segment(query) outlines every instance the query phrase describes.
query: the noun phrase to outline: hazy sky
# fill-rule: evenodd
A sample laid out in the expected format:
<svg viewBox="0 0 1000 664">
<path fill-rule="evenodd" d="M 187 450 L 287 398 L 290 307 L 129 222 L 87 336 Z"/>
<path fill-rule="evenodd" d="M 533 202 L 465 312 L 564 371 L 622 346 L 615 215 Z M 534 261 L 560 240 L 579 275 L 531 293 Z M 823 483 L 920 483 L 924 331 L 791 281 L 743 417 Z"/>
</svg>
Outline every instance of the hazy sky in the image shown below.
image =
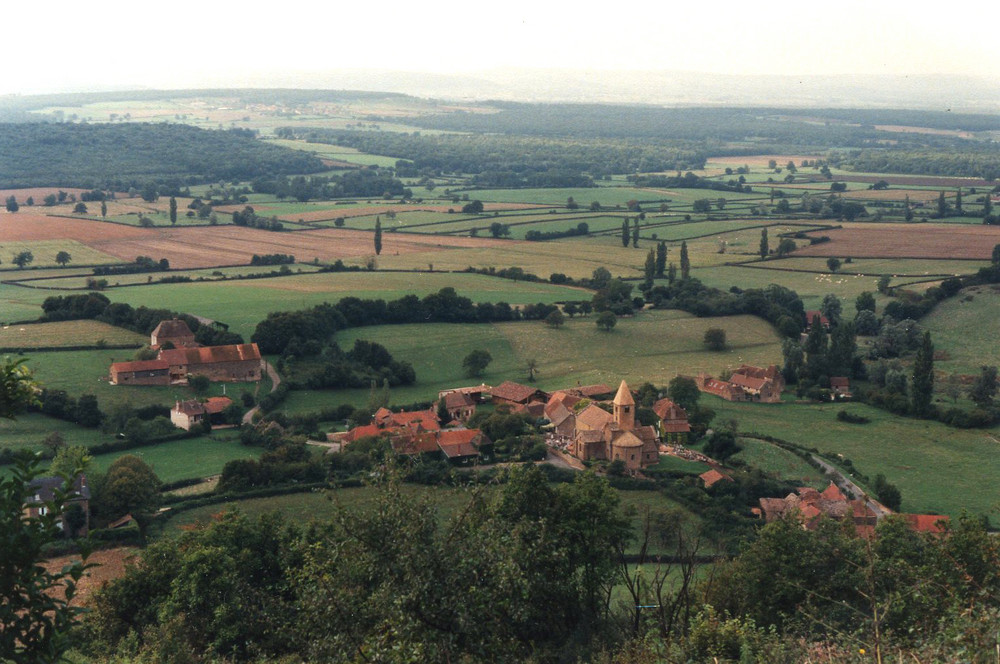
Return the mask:
<svg viewBox="0 0 1000 664">
<path fill-rule="evenodd" d="M 101 86 L 195 87 L 225 83 L 235 86 L 252 84 L 255 76 L 280 72 L 362 68 L 436 72 L 464 72 L 501 67 L 662 70 L 758 74 L 905 74 L 956 73 L 997 77 L 1000 44 L 995 3 L 962 0 L 948 3 L 923 1 L 770 2 L 686 1 L 572 3 L 543 0 L 510 0 L 495 3 L 449 0 L 282 2 L 183 0 L 164 2 L 104 0 L 34 3 L 12 0 L 3 9 L 4 36 L 0 41 L 0 60 L 4 65 L 0 93 L 22 93 Z"/>
</svg>

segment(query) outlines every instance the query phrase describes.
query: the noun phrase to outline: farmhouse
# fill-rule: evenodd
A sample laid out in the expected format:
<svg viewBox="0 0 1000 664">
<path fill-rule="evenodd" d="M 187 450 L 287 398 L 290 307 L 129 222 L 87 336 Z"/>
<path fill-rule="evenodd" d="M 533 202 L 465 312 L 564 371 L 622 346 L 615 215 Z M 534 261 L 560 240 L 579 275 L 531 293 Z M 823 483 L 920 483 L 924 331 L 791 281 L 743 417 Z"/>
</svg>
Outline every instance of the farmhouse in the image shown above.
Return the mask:
<svg viewBox="0 0 1000 664">
<path fill-rule="evenodd" d="M 622 381 L 613 402 L 613 412 L 609 413 L 595 404 L 589 405 L 576 415 L 572 449 L 574 456 L 582 460 L 622 460 L 628 469 L 636 470 L 659 462 L 657 436 L 654 427 L 637 425 L 635 419 L 635 401 L 626 383 Z"/>
<path fill-rule="evenodd" d="M 785 386 L 784 378 L 776 366 L 772 365 L 765 369 L 748 365 L 742 365 L 734 371 L 728 381 L 714 379 L 704 374 L 700 374 L 696 379 L 696 384 L 701 391 L 718 396 L 729 401 L 754 401 L 768 403 L 775 403 L 780 401 L 782 392 Z"/>
<path fill-rule="evenodd" d="M 555 433 L 565 438 L 572 438 L 576 430 L 576 416 L 574 407 L 581 402 L 582 398 L 566 391 L 557 391 L 550 397 L 543 410 L 544 416 L 553 426 Z"/>
<path fill-rule="evenodd" d="M 492 445 L 492 441 L 478 429 L 453 429 L 434 431 L 401 431 L 390 438 L 391 444 L 396 453 L 405 456 L 413 456 L 425 454 L 442 457 L 452 463 L 461 465 L 475 463 L 480 457 L 482 449 Z"/>
<path fill-rule="evenodd" d="M 161 321 L 151 334 L 150 346 L 156 350 L 168 342 L 177 348 L 198 346 L 195 340 L 195 336 L 184 320 L 174 319 Z"/>
<path fill-rule="evenodd" d="M 446 393 L 443 398 L 445 408 L 453 421 L 466 422 L 475 412 L 476 404 L 472 397 L 464 392 L 455 391 Z"/>
<path fill-rule="evenodd" d="M 190 431 L 192 427 L 199 425 L 207 420 L 212 424 L 222 424 L 222 414 L 233 402 L 227 397 L 212 397 L 203 402 L 195 400 L 177 401 L 171 412 L 170 420 L 176 427 Z"/>
<path fill-rule="evenodd" d="M 214 381 L 259 381 L 261 377 L 261 355 L 256 343 L 193 348 L 178 348 L 160 351 L 158 358 L 169 365 L 170 383 L 184 383 L 190 375 L 203 375 Z"/>
<path fill-rule="evenodd" d="M 533 387 L 523 385 L 510 381 L 506 381 L 491 389 L 492 400 L 495 405 L 526 406 L 532 402 L 539 402 L 544 403 L 549 399 L 549 395 L 543 391 Z"/>
<path fill-rule="evenodd" d="M 48 503 L 54 500 L 56 491 L 65 485 L 62 477 L 38 477 L 28 482 L 28 487 L 31 494 L 25 503 L 24 514 L 30 518 L 35 518 L 46 515 L 49 509 Z M 74 480 L 72 490 L 66 501 L 64 514 L 59 517 L 58 525 L 59 529 L 65 529 L 67 525 L 65 519 L 75 505 L 82 511 L 83 521 L 74 534 L 86 537 L 89 529 L 89 511 L 90 489 L 85 475 L 81 473 Z"/>
<path fill-rule="evenodd" d="M 373 422 L 378 429 L 385 430 L 408 428 L 414 430 L 439 430 L 440 426 L 434 408 L 417 411 L 401 411 L 395 413 L 384 407 L 378 409 L 373 416 Z"/>
<path fill-rule="evenodd" d="M 691 429 L 686 411 L 668 398 L 663 398 L 654 403 L 652 409 L 659 419 L 659 431 L 661 439 L 668 443 L 681 444 L 686 442 Z"/>
<path fill-rule="evenodd" d="M 166 361 L 159 359 L 153 360 L 112 363 L 109 373 L 109 382 L 113 385 L 170 385 L 169 365 Z"/>
<path fill-rule="evenodd" d="M 830 328 L 830 321 L 821 311 L 815 310 L 810 310 L 805 312 L 806 322 L 806 331 L 812 330 L 811 329 L 814 319 L 819 319 L 820 323 L 824 329 L 829 330 Z"/>
</svg>

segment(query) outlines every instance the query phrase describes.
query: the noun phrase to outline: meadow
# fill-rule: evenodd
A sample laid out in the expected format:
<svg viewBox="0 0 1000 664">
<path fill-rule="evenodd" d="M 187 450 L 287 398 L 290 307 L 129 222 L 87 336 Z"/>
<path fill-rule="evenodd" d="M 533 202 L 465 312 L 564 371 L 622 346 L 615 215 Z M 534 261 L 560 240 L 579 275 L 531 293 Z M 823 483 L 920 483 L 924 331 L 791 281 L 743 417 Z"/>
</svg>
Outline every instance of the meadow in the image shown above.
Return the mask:
<svg viewBox="0 0 1000 664">
<path fill-rule="evenodd" d="M 995 285 L 966 288 L 957 296 L 938 304 L 932 312 L 921 321 L 922 326 L 931 332 L 936 351 L 944 351 L 945 359 L 935 360 L 935 369 L 940 372 L 949 372 L 970 375 L 978 374 L 982 365 L 1000 366 L 1000 349 L 996 342 L 996 332 L 1000 327 L 1000 293 Z"/>
<path fill-rule="evenodd" d="M 745 362 L 767 366 L 781 361 L 780 339 L 768 324 L 755 317 L 699 318 L 677 311 L 645 311 L 631 318 L 621 318 L 610 333 L 596 328 L 594 315 L 568 319 L 561 328 L 553 329 L 539 321 L 459 326 L 443 324 L 403 325 L 348 329 L 335 335 L 341 348 L 349 348 L 358 337 L 383 344 L 394 356 L 412 362 L 419 381 L 414 386 L 392 388 L 390 402 L 398 404 L 435 400 L 439 390 L 482 382 L 495 385 L 507 380 L 527 382 L 527 361 L 537 361 L 537 386 L 548 390 L 602 382 L 615 387 L 624 378 L 634 387 L 646 381 L 663 386 L 678 374 L 694 375 L 702 371 L 714 374 Z M 293 391 L 284 405 L 291 412 L 304 412 L 347 402 L 361 407 L 369 401 L 370 390 Z M 474 349 L 485 349 L 495 358 L 480 378 L 470 379 L 464 375 L 461 360 Z M 718 352 L 706 350 L 702 339 L 708 327 L 720 327 L 727 330 L 727 350 Z"/>
<path fill-rule="evenodd" d="M 993 461 L 998 446 L 997 427 L 986 430 L 967 430 L 955 429 L 936 422 L 902 417 L 861 404 L 752 404 L 727 402 L 716 397 L 706 396 L 700 401 L 714 410 L 721 420 L 736 419 L 740 432 L 768 435 L 832 455 L 840 455 L 852 461 L 858 470 L 871 478 L 881 472 L 902 491 L 902 511 L 958 515 L 963 510 L 990 515 L 991 521 L 998 521 L 995 511 L 1000 505 L 1000 496 L 992 489 L 1000 480 L 1000 469 Z M 835 419 L 840 409 L 869 418 L 869 424 L 850 424 Z"/>
<path fill-rule="evenodd" d="M 0 327 L 0 349 L 29 349 L 95 345 L 129 345 L 138 347 L 148 342 L 148 337 L 118 327 L 92 320 L 67 321 L 39 324 L 12 325 Z"/>
</svg>

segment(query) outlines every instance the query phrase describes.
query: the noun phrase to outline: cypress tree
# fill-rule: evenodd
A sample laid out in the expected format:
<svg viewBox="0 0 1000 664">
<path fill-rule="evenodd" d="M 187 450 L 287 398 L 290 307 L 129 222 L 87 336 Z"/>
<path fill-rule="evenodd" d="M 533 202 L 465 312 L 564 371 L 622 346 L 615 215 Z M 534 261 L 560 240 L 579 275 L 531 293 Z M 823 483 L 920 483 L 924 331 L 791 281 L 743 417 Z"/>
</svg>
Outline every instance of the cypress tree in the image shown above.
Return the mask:
<svg viewBox="0 0 1000 664">
<path fill-rule="evenodd" d="M 175 197 L 171 196 L 169 200 L 169 212 L 170 224 L 175 225 L 177 221 L 177 201 Z"/>
<path fill-rule="evenodd" d="M 690 275 L 690 264 L 686 242 L 687 241 L 682 241 L 680 252 L 680 260 L 681 280 L 687 280 Z"/>
<path fill-rule="evenodd" d="M 923 341 L 917 352 L 914 364 L 911 385 L 911 413 L 918 417 L 926 417 L 930 414 L 932 407 L 931 403 L 933 394 L 933 345 L 931 340 L 930 331 L 924 333 Z"/>
<path fill-rule="evenodd" d="M 656 259 L 654 250 L 651 248 L 648 253 L 645 261 L 644 272 L 646 288 L 648 289 L 652 287 L 656 271 Z"/>
<path fill-rule="evenodd" d="M 663 278 L 666 269 L 667 257 L 667 247 L 665 241 L 660 241 L 657 245 L 656 251 L 655 268 L 656 276 Z"/>
<path fill-rule="evenodd" d="M 632 243 L 634 248 L 638 248 L 639 234 L 639 221 L 638 217 L 634 219 L 634 224 L 632 234 Z"/>
<path fill-rule="evenodd" d="M 957 191 L 955 205 L 955 209 L 958 214 L 962 214 L 962 191 L 960 187 Z"/>
<path fill-rule="evenodd" d="M 672 285 L 676 280 L 677 269 L 675 263 L 670 263 L 668 268 L 667 275 L 668 283 Z"/>
<path fill-rule="evenodd" d="M 763 228 L 761 233 L 761 237 L 759 249 L 759 254 L 762 259 L 766 259 L 769 253 L 769 247 L 767 229 Z"/>
<path fill-rule="evenodd" d="M 905 209 L 904 217 L 907 222 L 912 221 L 914 215 L 911 207 L 908 195 L 905 198 L 904 205 Z"/>
<path fill-rule="evenodd" d="M 948 204 L 947 204 L 944 191 L 941 191 L 939 195 L 938 204 L 938 217 L 943 218 L 947 216 L 948 210 Z"/>
<path fill-rule="evenodd" d="M 374 234 L 374 247 L 376 255 L 380 254 L 382 247 L 382 232 L 380 220 L 380 217 L 377 216 Z"/>
<path fill-rule="evenodd" d="M 628 247 L 630 238 L 630 233 L 629 220 L 626 216 L 622 221 L 621 237 L 622 247 Z"/>
</svg>

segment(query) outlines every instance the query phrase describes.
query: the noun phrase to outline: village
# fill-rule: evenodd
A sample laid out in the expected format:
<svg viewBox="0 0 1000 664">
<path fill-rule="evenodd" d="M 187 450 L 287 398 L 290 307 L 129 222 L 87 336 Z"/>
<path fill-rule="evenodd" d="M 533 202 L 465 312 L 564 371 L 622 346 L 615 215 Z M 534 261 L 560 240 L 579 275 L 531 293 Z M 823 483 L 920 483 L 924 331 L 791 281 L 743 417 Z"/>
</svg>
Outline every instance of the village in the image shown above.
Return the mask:
<svg viewBox="0 0 1000 664">
<path fill-rule="evenodd" d="M 663 455 L 707 463 L 711 469 L 698 476 L 705 490 L 734 480 L 726 466 L 689 446 L 692 429 L 686 410 L 662 393 L 647 410 L 656 415 L 653 424 L 642 424 L 638 417 L 637 395 L 623 379 L 616 389 L 606 384 L 581 385 L 550 391 L 510 381 L 494 386 L 484 384 L 440 390 L 434 405 L 425 409 L 393 411 L 383 406 L 373 413 L 371 422 L 328 433 L 325 441 L 316 442 L 333 454 L 349 450 L 358 440 L 386 439 L 395 455 L 414 460 L 442 460 L 459 468 L 485 466 L 495 462 L 494 443 L 482 430 L 465 426 L 479 409 L 526 416 L 541 424 L 549 462 L 579 471 L 590 468 L 605 473 L 616 465 L 625 474 L 641 478 L 643 470 L 657 465 Z M 108 382 L 121 386 L 184 384 L 200 375 L 214 382 L 259 381 L 267 368 L 256 344 L 201 347 L 183 320 L 163 320 L 151 334 L 150 345 L 157 358 L 111 364 Z M 822 517 L 850 523 L 859 536 L 872 537 L 877 521 L 895 512 L 862 491 L 836 470 L 824 491 L 802 486 L 783 497 L 762 497 L 751 513 L 767 523 L 792 516 L 806 529 L 814 529 Z M 701 392 L 727 400 L 771 404 L 780 402 L 786 384 L 777 366 L 760 367 L 740 365 L 723 380 L 703 374 L 685 378 Z M 189 431 L 198 426 L 224 425 L 223 414 L 234 404 L 227 396 L 175 401 L 169 419 L 176 428 Z M 90 490 L 86 476 L 78 476 L 69 502 L 73 506 L 60 523 L 78 536 L 88 533 Z M 47 476 L 32 481 L 33 497 L 27 502 L 26 512 L 36 517 L 60 481 Z M 949 518 L 943 515 L 901 514 L 908 527 L 917 532 L 941 533 Z M 838 396 L 849 396 L 848 382 L 836 381 Z M 126 526 L 132 519 L 123 517 L 110 527 Z"/>
</svg>

